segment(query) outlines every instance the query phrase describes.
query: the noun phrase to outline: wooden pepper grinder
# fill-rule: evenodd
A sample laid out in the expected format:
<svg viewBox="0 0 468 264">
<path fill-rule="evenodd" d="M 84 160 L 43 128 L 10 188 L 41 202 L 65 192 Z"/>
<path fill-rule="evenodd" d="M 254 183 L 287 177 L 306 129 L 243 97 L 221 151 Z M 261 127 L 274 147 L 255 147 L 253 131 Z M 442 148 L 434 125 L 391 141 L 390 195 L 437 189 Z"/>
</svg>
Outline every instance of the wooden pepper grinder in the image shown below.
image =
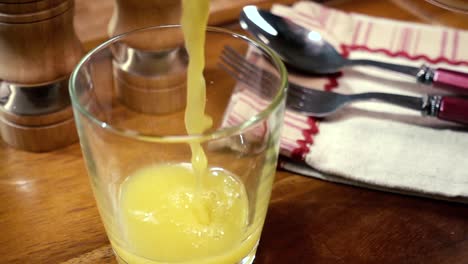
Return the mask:
<svg viewBox="0 0 468 264">
<path fill-rule="evenodd" d="M 83 50 L 74 30 L 73 23 L 73 0 L 0 0 L 0 134 L 4 141 L 11 146 L 24 150 L 38 152 L 53 150 L 75 142 L 77 138 L 68 92 L 68 76 L 83 55 Z"/>
<path fill-rule="evenodd" d="M 116 91 L 121 102 L 135 111 L 152 114 L 162 114 L 177 111 L 184 108 L 186 100 L 186 74 L 187 56 L 183 47 L 183 37 L 180 28 L 168 28 L 163 30 L 154 31 L 144 31 L 136 33 L 130 38 L 125 38 L 114 47 L 114 78 Z M 109 24 L 109 35 L 113 36 L 151 26 L 180 24 L 181 6 L 181 0 L 116 0 L 113 16 Z"/>
</svg>

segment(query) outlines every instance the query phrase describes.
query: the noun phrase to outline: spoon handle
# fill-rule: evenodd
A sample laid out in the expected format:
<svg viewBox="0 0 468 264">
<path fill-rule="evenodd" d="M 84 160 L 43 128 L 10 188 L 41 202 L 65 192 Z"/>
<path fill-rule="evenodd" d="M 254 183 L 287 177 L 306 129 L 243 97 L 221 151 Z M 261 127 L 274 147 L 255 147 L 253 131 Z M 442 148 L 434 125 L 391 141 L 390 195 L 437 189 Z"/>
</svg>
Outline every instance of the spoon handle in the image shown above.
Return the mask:
<svg viewBox="0 0 468 264">
<path fill-rule="evenodd" d="M 463 94 L 468 94 L 468 73 L 462 72 L 441 68 L 434 68 L 424 65 L 417 67 L 396 64 L 364 59 L 355 59 L 349 60 L 347 66 L 355 66 L 359 65 L 376 67 L 412 76 L 416 77 L 417 82 L 427 85 L 433 85 L 434 87 L 450 91 L 454 93 Z"/>
<path fill-rule="evenodd" d="M 468 73 L 459 72 L 442 68 L 434 69 L 433 84 L 435 87 L 449 90 L 457 93 L 468 94 Z"/>
<path fill-rule="evenodd" d="M 384 62 L 366 59 L 350 59 L 352 60 L 348 60 L 346 66 L 370 66 L 397 72 L 411 76 L 416 76 L 421 69 L 418 67 L 402 65 Z"/>
</svg>

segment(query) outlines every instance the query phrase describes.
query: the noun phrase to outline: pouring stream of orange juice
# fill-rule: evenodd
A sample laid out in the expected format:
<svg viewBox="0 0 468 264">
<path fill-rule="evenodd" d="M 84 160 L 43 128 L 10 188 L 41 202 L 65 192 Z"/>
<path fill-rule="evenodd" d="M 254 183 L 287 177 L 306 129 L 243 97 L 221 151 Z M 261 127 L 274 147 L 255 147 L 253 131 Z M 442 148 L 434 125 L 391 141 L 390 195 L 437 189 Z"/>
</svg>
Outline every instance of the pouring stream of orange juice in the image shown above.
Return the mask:
<svg viewBox="0 0 468 264">
<path fill-rule="evenodd" d="M 192 153 L 191 163 L 175 164 L 159 164 L 141 169 L 128 177 L 121 188 L 120 207 L 121 215 L 120 219 L 124 234 L 126 247 L 114 245 L 117 254 L 130 264 L 156 263 L 229 264 L 237 263 L 250 254 L 256 245 L 260 231 L 247 232 L 248 216 L 248 201 L 245 188 L 237 176 L 220 168 L 210 168 L 203 148 L 199 142 L 192 142 L 190 145 Z M 185 113 L 185 126 L 188 134 L 201 134 L 212 125 L 211 118 L 205 114 L 206 87 L 203 75 L 206 26 L 209 12 L 209 0 L 183 0 L 183 9 L 182 24 L 186 47 L 190 60 L 188 67 L 187 86 L 187 103 Z"/>
</svg>

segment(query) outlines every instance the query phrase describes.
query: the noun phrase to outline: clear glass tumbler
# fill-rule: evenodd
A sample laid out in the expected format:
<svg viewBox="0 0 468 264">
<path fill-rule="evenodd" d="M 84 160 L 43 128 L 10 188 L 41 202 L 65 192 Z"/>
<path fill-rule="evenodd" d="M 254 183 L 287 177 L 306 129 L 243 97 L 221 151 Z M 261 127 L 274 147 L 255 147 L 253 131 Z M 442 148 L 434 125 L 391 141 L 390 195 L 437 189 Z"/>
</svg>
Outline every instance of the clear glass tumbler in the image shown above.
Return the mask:
<svg viewBox="0 0 468 264">
<path fill-rule="evenodd" d="M 252 263 L 265 218 L 276 168 L 280 134 L 286 98 L 287 73 L 279 58 L 265 46 L 244 36 L 219 28 L 207 28 L 205 50 L 206 112 L 212 119 L 213 126 L 202 134 L 187 134 L 184 121 L 184 112 L 186 100 L 186 73 L 188 58 L 184 47 L 182 30 L 179 26 L 162 26 L 143 29 L 112 38 L 87 54 L 72 73 L 70 84 L 70 92 L 81 145 L 94 195 L 109 239 L 119 262 L 135 264 L 146 263 Z M 228 46 L 255 65 L 262 65 L 263 71 L 244 73 L 250 79 L 240 82 L 221 66 L 223 50 Z M 207 164 L 202 173 L 192 168 L 192 154 L 190 145 L 202 145 Z"/>
<path fill-rule="evenodd" d="M 446 9 L 450 10 L 464 13 L 468 13 L 468 1 L 464 0 L 425 0 L 433 4 Z"/>
</svg>

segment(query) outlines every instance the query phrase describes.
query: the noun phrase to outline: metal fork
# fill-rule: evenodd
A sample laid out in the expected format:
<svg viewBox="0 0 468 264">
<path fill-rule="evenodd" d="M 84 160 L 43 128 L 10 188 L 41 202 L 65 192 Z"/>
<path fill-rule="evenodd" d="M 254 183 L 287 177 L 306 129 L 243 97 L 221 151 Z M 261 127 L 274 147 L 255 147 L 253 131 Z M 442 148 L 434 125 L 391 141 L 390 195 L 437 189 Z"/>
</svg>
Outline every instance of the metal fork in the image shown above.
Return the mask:
<svg viewBox="0 0 468 264">
<path fill-rule="evenodd" d="M 422 97 L 417 97 L 394 94 L 372 92 L 347 95 L 309 88 L 290 82 L 286 104 L 289 109 L 309 115 L 319 117 L 325 117 L 335 112 L 344 106 L 358 101 L 375 100 L 419 111 L 425 116 L 432 116 L 440 119 L 464 124 L 468 124 L 468 99 L 463 97 L 436 95 L 426 95 Z M 248 61 L 241 55 L 231 47 L 226 46 L 222 53 L 220 67 L 235 79 L 246 84 L 251 89 L 261 96 L 272 96 L 264 87 L 270 87 L 279 83 L 278 77 L 271 73 Z"/>
</svg>

